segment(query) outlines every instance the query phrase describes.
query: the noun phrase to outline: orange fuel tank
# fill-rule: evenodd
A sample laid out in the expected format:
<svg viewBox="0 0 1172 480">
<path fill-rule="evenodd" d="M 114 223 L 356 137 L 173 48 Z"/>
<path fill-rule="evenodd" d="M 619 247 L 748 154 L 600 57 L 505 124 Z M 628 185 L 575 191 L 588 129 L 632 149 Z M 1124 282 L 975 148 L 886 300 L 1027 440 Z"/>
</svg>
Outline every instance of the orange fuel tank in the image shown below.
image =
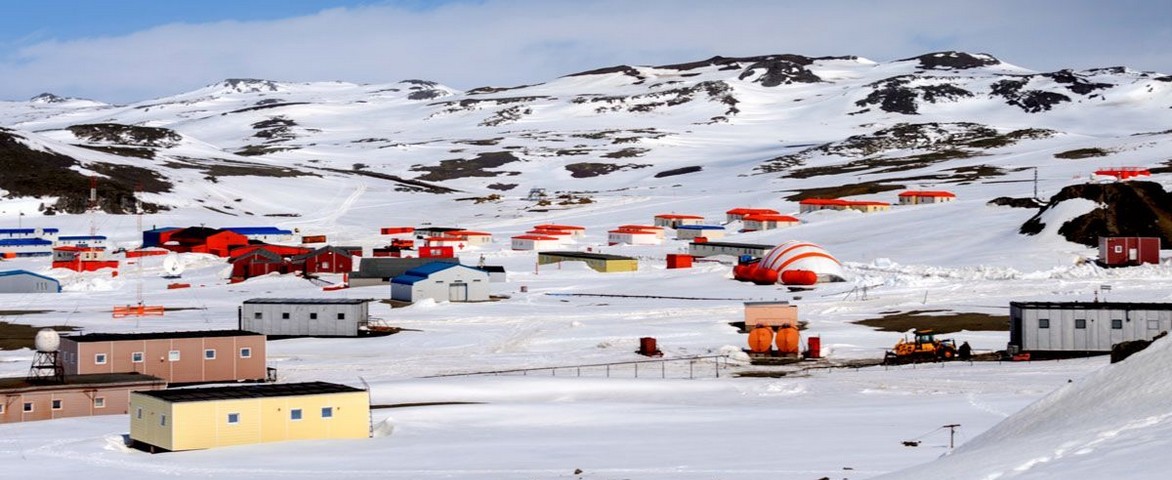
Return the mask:
<svg viewBox="0 0 1172 480">
<path fill-rule="evenodd" d="M 817 273 L 809 270 L 787 270 L 782 272 L 780 278 L 782 283 L 786 285 L 815 285 L 818 281 Z"/>
<path fill-rule="evenodd" d="M 751 330 L 748 337 L 748 343 L 750 351 L 754 353 L 764 353 L 770 350 L 773 337 L 773 331 L 770 327 L 764 326 L 758 326 Z"/>
<path fill-rule="evenodd" d="M 775 342 L 779 353 L 785 355 L 798 355 L 800 347 L 800 337 L 798 328 L 790 324 L 783 324 L 779 329 L 777 333 Z"/>
</svg>

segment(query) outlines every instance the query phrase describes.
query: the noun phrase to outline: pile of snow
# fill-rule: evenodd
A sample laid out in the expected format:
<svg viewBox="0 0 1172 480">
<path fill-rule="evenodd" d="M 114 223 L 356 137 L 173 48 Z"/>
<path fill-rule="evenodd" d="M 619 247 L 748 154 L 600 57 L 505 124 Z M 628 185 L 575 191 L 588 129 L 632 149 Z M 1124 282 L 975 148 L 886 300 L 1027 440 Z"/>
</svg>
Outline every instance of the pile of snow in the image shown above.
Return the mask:
<svg viewBox="0 0 1172 480">
<path fill-rule="evenodd" d="M 1120 363 L 1107 366 L 1077 382 L 1073 382 L 1031 405 L 937 461 L 895 473 L 882 478 L 917 479 L 961 478 L 984 479 L 1044 479 L 1069 477 L 1146 479 L 1167 478 L 1167 469 L 1172 463 L 1166 455 L 1172 444 L 1172 414 L 1169 401 L 1172 396 L 1172 377 L 1166 371 L 1172 360 L 1172 341 L 1163 339 Z"/>
</svg>

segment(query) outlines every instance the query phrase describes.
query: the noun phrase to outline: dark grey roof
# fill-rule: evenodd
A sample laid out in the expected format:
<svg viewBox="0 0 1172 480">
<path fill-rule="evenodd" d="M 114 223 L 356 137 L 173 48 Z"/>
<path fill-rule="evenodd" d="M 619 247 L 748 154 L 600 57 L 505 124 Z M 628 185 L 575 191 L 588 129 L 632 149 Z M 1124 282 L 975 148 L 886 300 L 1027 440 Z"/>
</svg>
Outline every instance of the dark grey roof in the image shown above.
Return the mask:
<svg viewBox="0 0 1172 480">
<path fill-rule="evenodd" d="M 163 339 L 186 338 L 224 337 L 241 336 L 264 336 L 261 334 L 240 330 L 207 330 L 201 331 L 158 332 L 138 333 L 92 333 L 81 335 L 68 335 L 60 337 L 79 343 L 90 342 Z"/>
<path fill-rule="evenodd" d="M 375 258 L 362 258 L 359 263 L 358 271 L 350 273 L 350 278 L 384 278 L 389 279 L 401 275 L 414 268 L 434 262 L 459 263 L 459 258 L 409 258 L 387 257 L 377 257 Z"/>
<path fill-rule="evenodd" d="M 483 266 L 479 266 L 475 268 L 486 272 L 493 273 L 505 273 L 506 271 L 503 266 L 496 266 L 487 265 Z"/>
<path fill-rule="evenodd" d="M 292 257 L 291 261 L 299 261 L 308 259 L 328 252 L 332 252 L 338 255 L 349 257 L 353 256 L 348 250 L 344 250 L 342 247 L 330 246 L 323 246 L 311 252 L 304 254 Z"/>
<path fill-rule="evenodd" d="M 279 263 L 283 261 L 283 257 L 273 252 L 259 248 L 246 253 L 230 258 L 228 263 L 233 263 L 238 261 L 243 258 L 247 258 L 251 256 L 260 257 L 270 262 Z"/>
<path fill-rule="evenodd" d="M 30 383 L 23 377 L 0 378 L 0 391 L 8 389 L 35 390 L 65 388 L 87 386 L 96 386 L 126 384 L 166 384 L 165 380 L 153 376 L 137 373 L 111 373 L 105 374 L 70 375 L 64 377 L 64 383 L 47 382 Z"/>
<path fill-rule="evenodd" d="M 1131 302 L 1064 302 L 1027 301 L 1023 302 L 1010 302 L 1010 306 L 1031 309 L 1061 309 L 1084 310 L 1105 310 L 1109 309 L 1124 310 L 1172 310 L 1172 303 L 1153 303 Z"/>
<path fill-rule="evenodd" d="M 768 250 L 776 247 L 776 245 L 764 244 L 731 243 L 729 242 L 690 242 L 690 246 L 702 246 L 709 245 L 707 246 L 726 247 L 735 248 Z"/>
<path fill-rule="evenodd" d="M 616 255 L 584 252 L 566 251 L 549 251 L 547 252 L 539 252 L 539 255 L 558 256 L 568 258 L 582 259 L 603 260 L 635 260 L 635 258 L 631 257 Z"/>
<path fill-rule="evenodd" d="M 228 386 L 172 389 L 135 392 L 140 394 L 175 403 L 224 400 L 248 399 L 357 392 L 365 391 L 351 386 L 317 381 L 313 382 L 284 384 L 267 384 L 240 386 Z"/>
<path fill-rule="evenodd" d="M 245 299 L 244 304 L 327 304 L 348 305 L 361 304 L 373 301 L 373 299 L 330 298 L 255 298 L 246 300 Z"/>
</svg>

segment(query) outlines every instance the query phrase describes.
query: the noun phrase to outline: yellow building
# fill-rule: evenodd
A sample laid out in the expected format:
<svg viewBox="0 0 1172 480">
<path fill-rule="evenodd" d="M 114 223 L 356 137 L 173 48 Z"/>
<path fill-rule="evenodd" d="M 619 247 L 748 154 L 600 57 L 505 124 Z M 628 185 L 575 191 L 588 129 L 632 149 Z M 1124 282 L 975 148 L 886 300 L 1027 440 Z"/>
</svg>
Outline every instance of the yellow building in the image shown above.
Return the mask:
<svg viewBox="0 0 1172 480">
<path fill-rule="evenodd" d="M 368 393 L 364 390 L 348 386 L 323 382 L 273 384 L 147 391 L 130 393 L 130 437 L 134 445 L 150 451 L 176 451 L 290 440 L 368 438 L 370 434 L 370 414 Z"/>
<path fill-rule="evenodd" d="M 637 271 L 638 265 L 638 260 L 632 257 L 582 252 L 556 251 L 554 252 L 539 252 L 538 261 L 540 265 L 559 263 L 567 261 L 578 261 L 586 263 L 589 268 L 602 273 Z"/>
</svg>

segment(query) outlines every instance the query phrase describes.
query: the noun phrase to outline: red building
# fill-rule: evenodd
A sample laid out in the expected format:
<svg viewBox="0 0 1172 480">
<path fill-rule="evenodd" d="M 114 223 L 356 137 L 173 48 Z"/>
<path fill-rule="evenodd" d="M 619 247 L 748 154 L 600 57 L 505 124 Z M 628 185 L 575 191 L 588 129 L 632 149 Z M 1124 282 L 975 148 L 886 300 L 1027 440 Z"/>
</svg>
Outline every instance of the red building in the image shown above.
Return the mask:
<svg viewBox="0 0 1172 480">
<path fill-rule="evenodd" d="M 337 247 L 325 246 L 306 254 L 295 257 L 291 259 L 295 268 L 307 274 L 318 273 L 348 273 L 353 271 L 353 257 L 352 252 Z"/>
<path fill-rule="evenodd" d="M 232 248 L 250 245 L 248 238 L 238 233 L 227 230 L 202 227 L 190 227 L 179 231 L 171 233 L 168 241 L 162 245 L 166 249 L 181 253 L 191 252 L 196 253 L 207 253 L 223 257 L 229 257 Z"/>
<path fill-rule="evenodd" d="M 272 273 L 287 274 L 294 270 L 289 258 L 265 249 L 253 249 L 247 253 L 231 258 L 232 270 L 230 282 L 237 283 L 247 279 Z"/>
<path fill-rule="evenodd" d="M 781 213 L 775 210 L 760 208 L 735 208 L 726 212 L 726 220 L 727 222 L 744 220 L 746 216 L 753 215 L 776 215 Z"/>
<path fill-rule="evenodd" d="M 64 268 L 80 272 L 94 271 L 105 268 L 117 268 L 120 263 L 116 260 L 106 260 L 104 249 L 97 247 L 62 246 L 53 248 L 53 259 L 51 264 L 52 268 Z"/>
<path fill-rule="evenodd" d="M 1146 263 L 1159 264 L 1159 254 L 1161 246 L 1160 238 L 1156 237 L 1099 237 L 1099 263 L 1105 266 L 1132 266 Z"/>
</svg>

